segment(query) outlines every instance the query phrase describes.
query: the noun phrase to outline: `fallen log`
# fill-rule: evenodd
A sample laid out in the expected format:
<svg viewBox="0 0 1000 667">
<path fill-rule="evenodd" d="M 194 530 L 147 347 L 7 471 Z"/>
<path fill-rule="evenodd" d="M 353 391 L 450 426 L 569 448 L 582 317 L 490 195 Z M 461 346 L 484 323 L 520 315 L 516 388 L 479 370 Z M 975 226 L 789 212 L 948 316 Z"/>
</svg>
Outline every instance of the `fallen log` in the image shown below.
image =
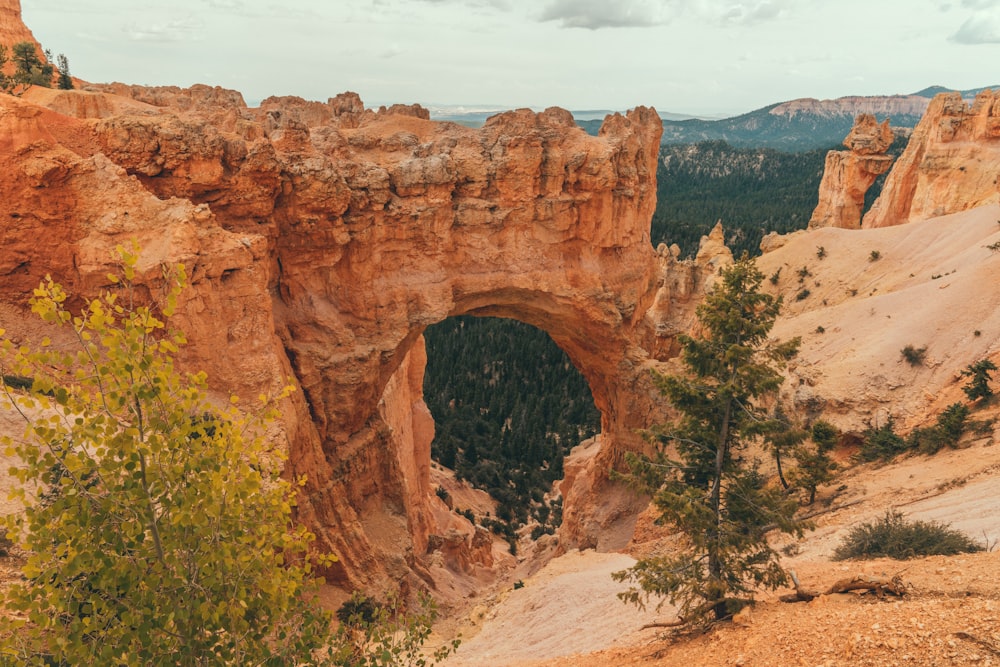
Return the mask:
<svg viewBox="0 0 1000 667">
<path fill-rule="evenodd" d="M 822 595 L 839 594 L 858 591 L 865 593 L 874 593 L 881 598 L 887 594 L 899 597 L 905 596 L 906 586 L 898 574 L 891 578 L 883 576 L 875 576 L 860 574 L 853 577 L 839 580 L 832 585 L 826 592 L 821 592 L 803 588 L 794 570 L 790 570 L 789 574 L 795 586 L 795 593 L 783 595 L 778 598 L 783 602 L 791 603 L 800 602 L 808 602 Z"/>
<path fill-rule="evenodd" d="M 828 594 L 845 593 L 855 591 L 873 592 L 880 598 L 888 594 L 900 597 L 904 596 L 906 592 L 906 586 L 899 575 L 889 578 L 882 576 L 874 576 L 859 574 L 852 578 L 839 580 L 825 593 Z"/>
</svg>

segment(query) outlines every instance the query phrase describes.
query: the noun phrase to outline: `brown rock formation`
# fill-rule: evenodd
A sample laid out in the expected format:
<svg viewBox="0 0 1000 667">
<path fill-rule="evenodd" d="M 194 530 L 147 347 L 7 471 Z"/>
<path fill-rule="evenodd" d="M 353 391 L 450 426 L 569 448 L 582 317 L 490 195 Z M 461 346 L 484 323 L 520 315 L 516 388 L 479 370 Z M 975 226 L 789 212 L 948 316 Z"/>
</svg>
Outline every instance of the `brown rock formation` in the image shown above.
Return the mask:
<svg viewBox="0 0 1000 667">
<path fill-rule="evenodd" d="M 862 226 L 866 228 L 885 227 L 959 212 L 997 201 L 1000 193 L 1000 92 L 987 90 L 979 94 L 970 107 L 957 93 L 940 93 L 931 102 L 924 117 L 915 129 L 904 152 L 887 178 L 882 195 L 865 216 Z"/>
<path fill-rule="evenodd" d="M 511 112 L 494 117 L 480 130 L 429 121 L 416 105 L 367 111 L 353 93 L 321 103 L 275 97 L 249 110 L 238 93 L 217 88 L 141 88 L 116 84 L 83 91 L 32 91 L 21 100 L 0 95 L 0 274 L 3 326 L 16 336 L 30 335 L 16 314 L 41 276 L 49 272 L 73 291 L 92 292 L 106 285 L 109 249 L 133 237 L 143 246 L 142 279 L 155 293 L 160 262 L 185 262 L 193 280 L 179 319 L 191 342 L 182 354 L 188 367 L 205 369 L 218 392 L 255 396 L 292 378 L 301 389 L 287 402 L 282 436 L 288 441 L 290 473 L 308 477 L 298 514 L 342 560 L 329 575 L 340 581 L 377 582 L 429 571 L 420 563 L 434 540 L 445 561 L 465 567 L 491 557 L 467 523 L 464 541 L 434 517 L 438 502 L 427 478 L 432 424 L 422 399 L 423 329 L 449 316 L 463 314 L 510 316 L 546 330 L 588 379 L 602 417 L 602 444 L 567 493 L 564 544 L 596 543 L 595 535 L 636 505 L 624 492 L 603 496 L 608 468 L 625 450 L 644 446 L 636 434 L 659 410 L 647 368 L 673 351 L 672 338 L 687 325 L 705 278 L 724 257 L 711 241 L 701 264 L 677 261 L 668 250 L 656 253 L 648 243 L 660 125 L 656 112 L 643 108 L 607 118 L 598 138 L 582 132 L 563 109 Z M 615 507 L 598 507 L 607 496 L 621 500 Z M 625 533 L 604 546 L 628 541 Z"/>
<path fill-rule="evenodd" d="M 809 228 L 832 227 L 855 229 L 860 227 L 865 195 L 878 176 L 886 172 L 892 163 L 892 158 L 884 154 L 894 140 L 888 118 L 879 125 L 872 114 L 859 114 L 854 125 L 844 142 L 850 151 L 831 151 L 827 154 L 822 182 L 820 186 L 818 203 L 809 222 Z"/>
</svg>

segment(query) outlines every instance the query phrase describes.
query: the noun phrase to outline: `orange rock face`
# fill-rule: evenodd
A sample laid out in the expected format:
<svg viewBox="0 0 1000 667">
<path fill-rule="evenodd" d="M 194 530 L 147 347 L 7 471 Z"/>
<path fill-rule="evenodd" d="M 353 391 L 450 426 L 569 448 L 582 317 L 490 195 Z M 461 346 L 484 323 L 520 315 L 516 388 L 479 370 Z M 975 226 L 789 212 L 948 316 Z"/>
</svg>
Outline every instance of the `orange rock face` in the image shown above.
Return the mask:
<svg viewBox="0 0 1000 667">
<path fill-rule="evenodd" d="M 428 121 L 426 111 L 414 105 L 367 111 L 354 93 L 324 103 L 275 97 L 250 110 L 236 92 L 202 86 L 189 89 L 128 87 L 117 84 L 80 91 L 31 90 L 23 99 L 0 96 L 0 256 L 1 314 L 22 310 L 32 289 L 46 272 L 79 294 L 106 288 L 110 249 L 135 237 L 143 247 L 141 281 L 155 295 L 162 262 L 185 262 L 193 279 L 177 321 L 190 338 L 181 360 L 190 368 L 205 369 L 218 392 L 253 397 L 291 380 L 300 388 L 285 406 L 280 438 L 287 440 L 289 473 L 308 477 L 298 515 L 341 560 L 327 574 L 335 580 L 356 583 L 399 580 L 420 571 L 427 549 L 447 551 L 444 561 L 468 567 L 492 559 L 480 536 L 455 537 L 453 523 L 438 521 L 428 472 L 433 423 L 421 397 L 424 360 L 422 333 L 426 326 L 457 314 L 513 317 L 546 330 L 587 378 L 602 416 L 602 445 L 593 465 L 566 491 L 566 543 L 585 543 L 622 512 L 595 509 L 610 466 L 624 451 L 645 446 L 635 432 L 657 415 L 657 396 L 647 369 L 673 352 L 672 338 L 688 324 L 704 282 L 726 254 L 710 240 L 700 262 L 680 262 L 665 248 L 655 252 L 648 241 L 661 122 L 651 108 L 608 117 L 598 137 L 588 136 L 562 109 L 512 111 L 492 118 L 479 130 Z M 32 333 L 13 316 L 2 325 L 17 337 Z"/>
<path fill-rule="evenodd" d="M 831 151 L 827 154 L 823 178 L 820 185 L 818 204 L 809 222 L 809 228 L 832 227 L 855 229 L 860 228 L 865 194 L 878 176 L 886 172 L 892 164 L 892 158 L 884 154 L 894 140 L 888 118 L 880 125 L 871 114 L 860 114 L 856 119 L 854 126 L 843 143 L 850 151 Z"/>
<path fill-rule="evenodd" d="M 942 93 L 933 99 L 925 115 L 912 134 L 906 149 L 887 178 L 883 193 L 865 216 L 862 225 L 867 229 L 901 224 L 959 212 L 998 201 L 1000 194 L 1000 91 L 987 91 L 979 94 L 971 106 L 961 99 L 959 93 Z"/>
<path fill-rule="evenodd" d="M 3 68 L 3 73 L 9 76 L 14 74 L 16 67 L 10 60 L 13 46 L 19 43 L 28 42 L 34 44 L 38 55 L 44 62 L 45 56 L 43 49 L 30 30 L 24 23 L 21 17 L 21 0 L 0 0 L 0 45 L 5 47 L 8 61 Z"/>
<path fill-rule="evenodd" d="M 0 43 L 8 48 L 8 56 L 10 56 L 10 48 L 15 44 L 26 41 L 35 44 L 40 56 L 42 53 L 41 47 L 30 30 L 24 23 L 21 17 L 21 0 L 0 0 Z"/>
</svg>

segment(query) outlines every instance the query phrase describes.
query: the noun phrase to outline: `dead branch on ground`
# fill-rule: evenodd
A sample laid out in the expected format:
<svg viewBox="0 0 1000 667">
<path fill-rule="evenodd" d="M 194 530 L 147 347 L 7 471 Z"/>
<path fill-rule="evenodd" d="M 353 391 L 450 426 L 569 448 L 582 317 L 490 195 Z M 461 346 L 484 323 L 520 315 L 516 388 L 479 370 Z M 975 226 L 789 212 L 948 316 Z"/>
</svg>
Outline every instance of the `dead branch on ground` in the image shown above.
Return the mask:
<svg viewBox="0 0 1000 667">
<path fill-rule="evenodd" d="M 953 633 L 955 637 L 974 643 L 1000 657 L 1000 649 L 994 644 L 988 641 L 980 639 L 968 633 L 962 631 Z"/>
<path fill-rule="evenodd" d="M 858 591 L 865 593 L 873 593 L 880 598 L 888 594 L 898 597 L 903 597 L 906 592 L 906 585 L 899 574 L 892 577 L 878 576 L 859 574 L 853 577 L 838 580 L 826 592 L 804 589 L 799 581 L 796 573 L 792 569 L 789 573 L 795 586 L 795 593 L 784 595 L 779 598 L 782 602 L 808 602 L 822 595 L 839 594 Z"/>
</svg>

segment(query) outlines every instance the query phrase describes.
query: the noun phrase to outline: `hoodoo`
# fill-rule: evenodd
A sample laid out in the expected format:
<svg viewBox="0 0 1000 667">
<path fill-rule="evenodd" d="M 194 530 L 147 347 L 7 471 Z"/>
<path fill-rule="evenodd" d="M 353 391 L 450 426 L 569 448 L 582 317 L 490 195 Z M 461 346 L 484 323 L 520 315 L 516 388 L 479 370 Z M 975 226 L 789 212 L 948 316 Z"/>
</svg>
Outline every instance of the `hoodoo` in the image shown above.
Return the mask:
<svg viewBox="0 0 1000 667">
<path fill-rule="evenodd" d="M 866 193 L 878 176 L 888 171 L 893 159 L 885 154 L 894 139 L 888 118 L 880 125 L 872 114 L 860 114 L 844 143 L 849 151 L 831 151 L 827 154 L 823 177 L 820 187 L 818 204 L 809 222 L 809 228 L 832 227 L 855 229 L 860 227 Z"/>
</svg>

